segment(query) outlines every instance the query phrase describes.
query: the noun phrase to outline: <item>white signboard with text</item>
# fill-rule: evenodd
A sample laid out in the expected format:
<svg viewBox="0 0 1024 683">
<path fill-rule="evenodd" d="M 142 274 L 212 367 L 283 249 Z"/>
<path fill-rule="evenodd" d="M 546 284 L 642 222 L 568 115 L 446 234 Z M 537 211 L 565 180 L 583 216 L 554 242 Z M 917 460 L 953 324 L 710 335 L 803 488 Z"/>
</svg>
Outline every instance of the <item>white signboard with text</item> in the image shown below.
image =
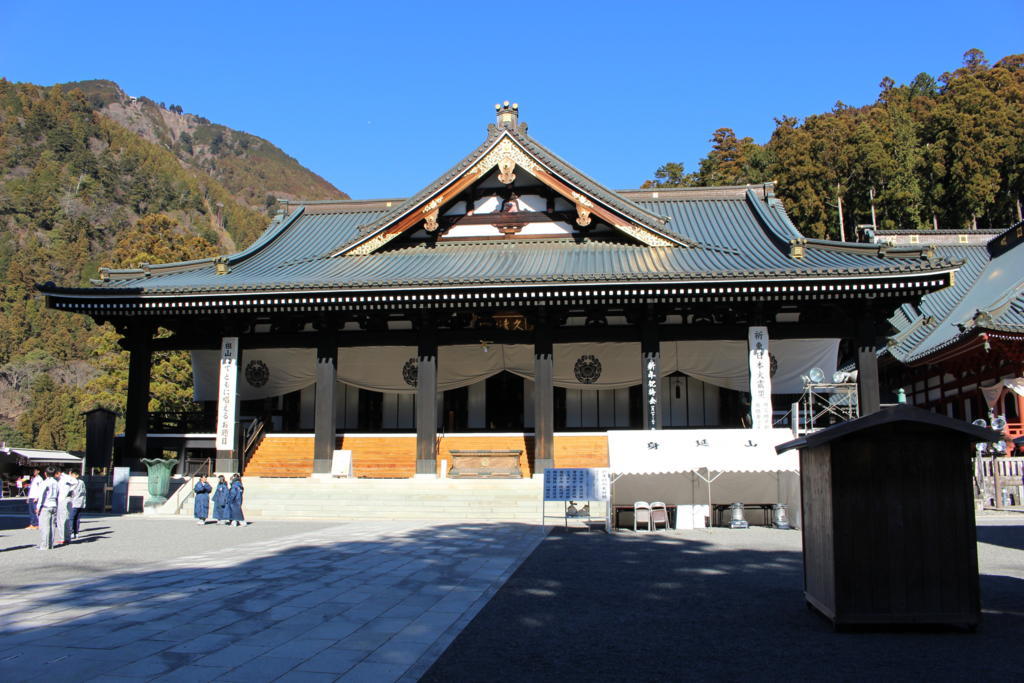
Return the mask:
<svg viewBox="0 0 1024 683">
<path fill-rule="evenodd" d="M 751 427 L 756 430 L 767 430 L 772 428 L 771 375 L 771 357 L 769 351 L 768 329 L 764 326 L 751 326 L 748 331 L 751 405 Z"/>
<path fill-rule="evenodd" d="M 610 483 L 609 470 L 605 468 L 546 468 L 544 472 L 544 501 L 610 501 Z"/>
<path fill-rule="evenodd" d="M 236 396 L 239 353 L 239 342 L 238 337 L 224 337 L 222 341 L 218 389 L 217 427 L 216 450 L 221 451 L 230 451 L 235 449 Z"/>
</svg>

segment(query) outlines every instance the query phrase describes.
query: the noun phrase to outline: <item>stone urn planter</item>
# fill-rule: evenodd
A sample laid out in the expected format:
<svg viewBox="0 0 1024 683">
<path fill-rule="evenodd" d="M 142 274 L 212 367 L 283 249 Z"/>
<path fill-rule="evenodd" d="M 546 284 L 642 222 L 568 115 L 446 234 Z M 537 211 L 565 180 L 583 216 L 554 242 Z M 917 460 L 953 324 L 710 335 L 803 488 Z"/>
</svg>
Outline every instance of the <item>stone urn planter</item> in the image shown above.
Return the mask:
<svg viewBox="0 0 1024 683">
<path fill-rule="evenodd" d="M 178 460 L 157 458 L 158 459 L 142 459 L 142 463 L 147 466 L 148 474 L 147 480 L 149 497 L 145 502 L 145 509 L 156 508 L 166 502 L 169 490 L 171 473 Z"/>
</svg>

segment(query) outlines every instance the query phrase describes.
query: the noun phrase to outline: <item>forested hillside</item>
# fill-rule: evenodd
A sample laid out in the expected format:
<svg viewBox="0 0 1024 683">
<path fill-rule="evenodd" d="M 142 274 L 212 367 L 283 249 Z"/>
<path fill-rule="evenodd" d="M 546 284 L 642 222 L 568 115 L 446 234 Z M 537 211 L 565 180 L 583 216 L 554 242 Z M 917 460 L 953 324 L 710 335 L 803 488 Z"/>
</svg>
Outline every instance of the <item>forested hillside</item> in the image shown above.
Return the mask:
<svg viewBox="0 0 1024 683">
<path fill-rule="evenodd" d="M 712 149 L 696 171 L 688 174 L 680 163 L 669 163 L 658 169 L 646 187 L 696 186 L 757 183 L 771 180 L 798 228 L 807 236 L 839 238 L 840 205 L 847 239 L 852 239 L 855 225 L 872 223 L 872 206 L 877 226 L 888 229 L 924 229 L 1005 228 L 1021 219 L 1021 203 L 1024 198 L 1024 54 L 1008 56 L 991 66 L 979 50 L 967 51 L 962 67 L 935 78 L 922 72 L 908 84 L 897 84 L 887 77 L 882 80 L 877 102 L 857 108 L 838 102 L 831 111 L 803 119 L 781 116 L 769 141 L 762 146 L 728 128 L 717 129 L 711 138 Z"/>
<path fill-rule="evenodd" d="M 277 197 L 338 198 L 347 196 L 264 140 L 142 98 L 129 98 L 113 82 L 97 81 L 49 87 L 0 81 L 0 440 L 35 447 L 82 448 L 84 427 L 79 412 L 101 404 L 118 410 L 124 400 L 119 388 L 125 378 L 125 361 L 112 330 L 95 326 L 87 317 L 50 312 L 34 289 L 36 283 L 86 284 L 101 266 L 121 267 L 229 252 L 251 243 L 267 225 Z M 188 402 L 188 365 L 180 354 L 156 359 L 152 409 L 174 409 Z"/>
</svg>

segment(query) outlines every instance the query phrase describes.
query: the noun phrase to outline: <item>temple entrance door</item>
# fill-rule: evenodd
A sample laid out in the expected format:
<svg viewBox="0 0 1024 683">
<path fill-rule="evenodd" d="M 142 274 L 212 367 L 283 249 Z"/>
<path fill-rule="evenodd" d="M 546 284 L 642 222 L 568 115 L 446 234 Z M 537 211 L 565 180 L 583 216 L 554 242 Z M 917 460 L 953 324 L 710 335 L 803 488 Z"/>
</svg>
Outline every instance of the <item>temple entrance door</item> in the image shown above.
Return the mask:
<svg viewBox="0 0 1024 683">
<path fill-rule="evenodd" d="M 523 406 L 523 392 L 524 382 L 522 378 L 507 372 L 502 372 L 491 377 L 486 380 L 486 409 L 488 429 L 493 431 L 510 432 L 522 431 L 524 427 Z"/>
<path fill-rule="evenodd" d="M 458 388 L 443 392 L 443 408 L 441 418 L 441 429 L 448 433 L 467 431 L 468 407 L 468 387 Z"/>
</svg>

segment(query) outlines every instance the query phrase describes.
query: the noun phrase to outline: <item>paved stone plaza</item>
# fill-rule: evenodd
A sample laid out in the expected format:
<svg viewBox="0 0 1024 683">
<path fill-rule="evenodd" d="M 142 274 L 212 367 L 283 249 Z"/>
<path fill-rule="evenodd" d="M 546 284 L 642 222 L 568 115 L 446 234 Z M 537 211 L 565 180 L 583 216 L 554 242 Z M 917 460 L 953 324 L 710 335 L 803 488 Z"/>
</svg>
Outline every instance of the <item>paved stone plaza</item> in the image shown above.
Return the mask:
<svg viewBox="0 0 1024 683">
<path fill-rule="evenodd" d="M 978 531 L 984 623 L 976 634 L 922 629 L 835 634 L 824 619 L 803 607 L 800 532 L 755 528 L 613 534 L 558 529 L 546 536 L 540 527 L 510 523 L 264 522 L 243 528 L 198 527 L 189 520 L 107 516 L 86 518 L 82 543 L 44 553 L 31 548 L 38 534 L 18 528 L 24 520 L 0 517 L 0 680 L 367 681 L 566 681 L 588 668 L 608 680 L 730 680 L 757 676 L 768 679 L 890 680 L 1014 678 L 1019 671 L 1019 638 L 1024 629 L 1024 518 L 980 518 Z"/>
<path fill-rule="evenodd" d="M 44 552 L 31 548 L 38 534 L 27 530 L 0 531 L 4 589 L 0 606 L 0 680 L 79 680 L 286 681 L 417 679 L 543 537 L 540 527 L 514 524 L 438 524 L 395 522 L 313 524 L 269 522 L 243 528 L 199 527 L 187 519 L 160 520 L 106 517 L 85 520 L 82 543 Z"/>
</svg>

